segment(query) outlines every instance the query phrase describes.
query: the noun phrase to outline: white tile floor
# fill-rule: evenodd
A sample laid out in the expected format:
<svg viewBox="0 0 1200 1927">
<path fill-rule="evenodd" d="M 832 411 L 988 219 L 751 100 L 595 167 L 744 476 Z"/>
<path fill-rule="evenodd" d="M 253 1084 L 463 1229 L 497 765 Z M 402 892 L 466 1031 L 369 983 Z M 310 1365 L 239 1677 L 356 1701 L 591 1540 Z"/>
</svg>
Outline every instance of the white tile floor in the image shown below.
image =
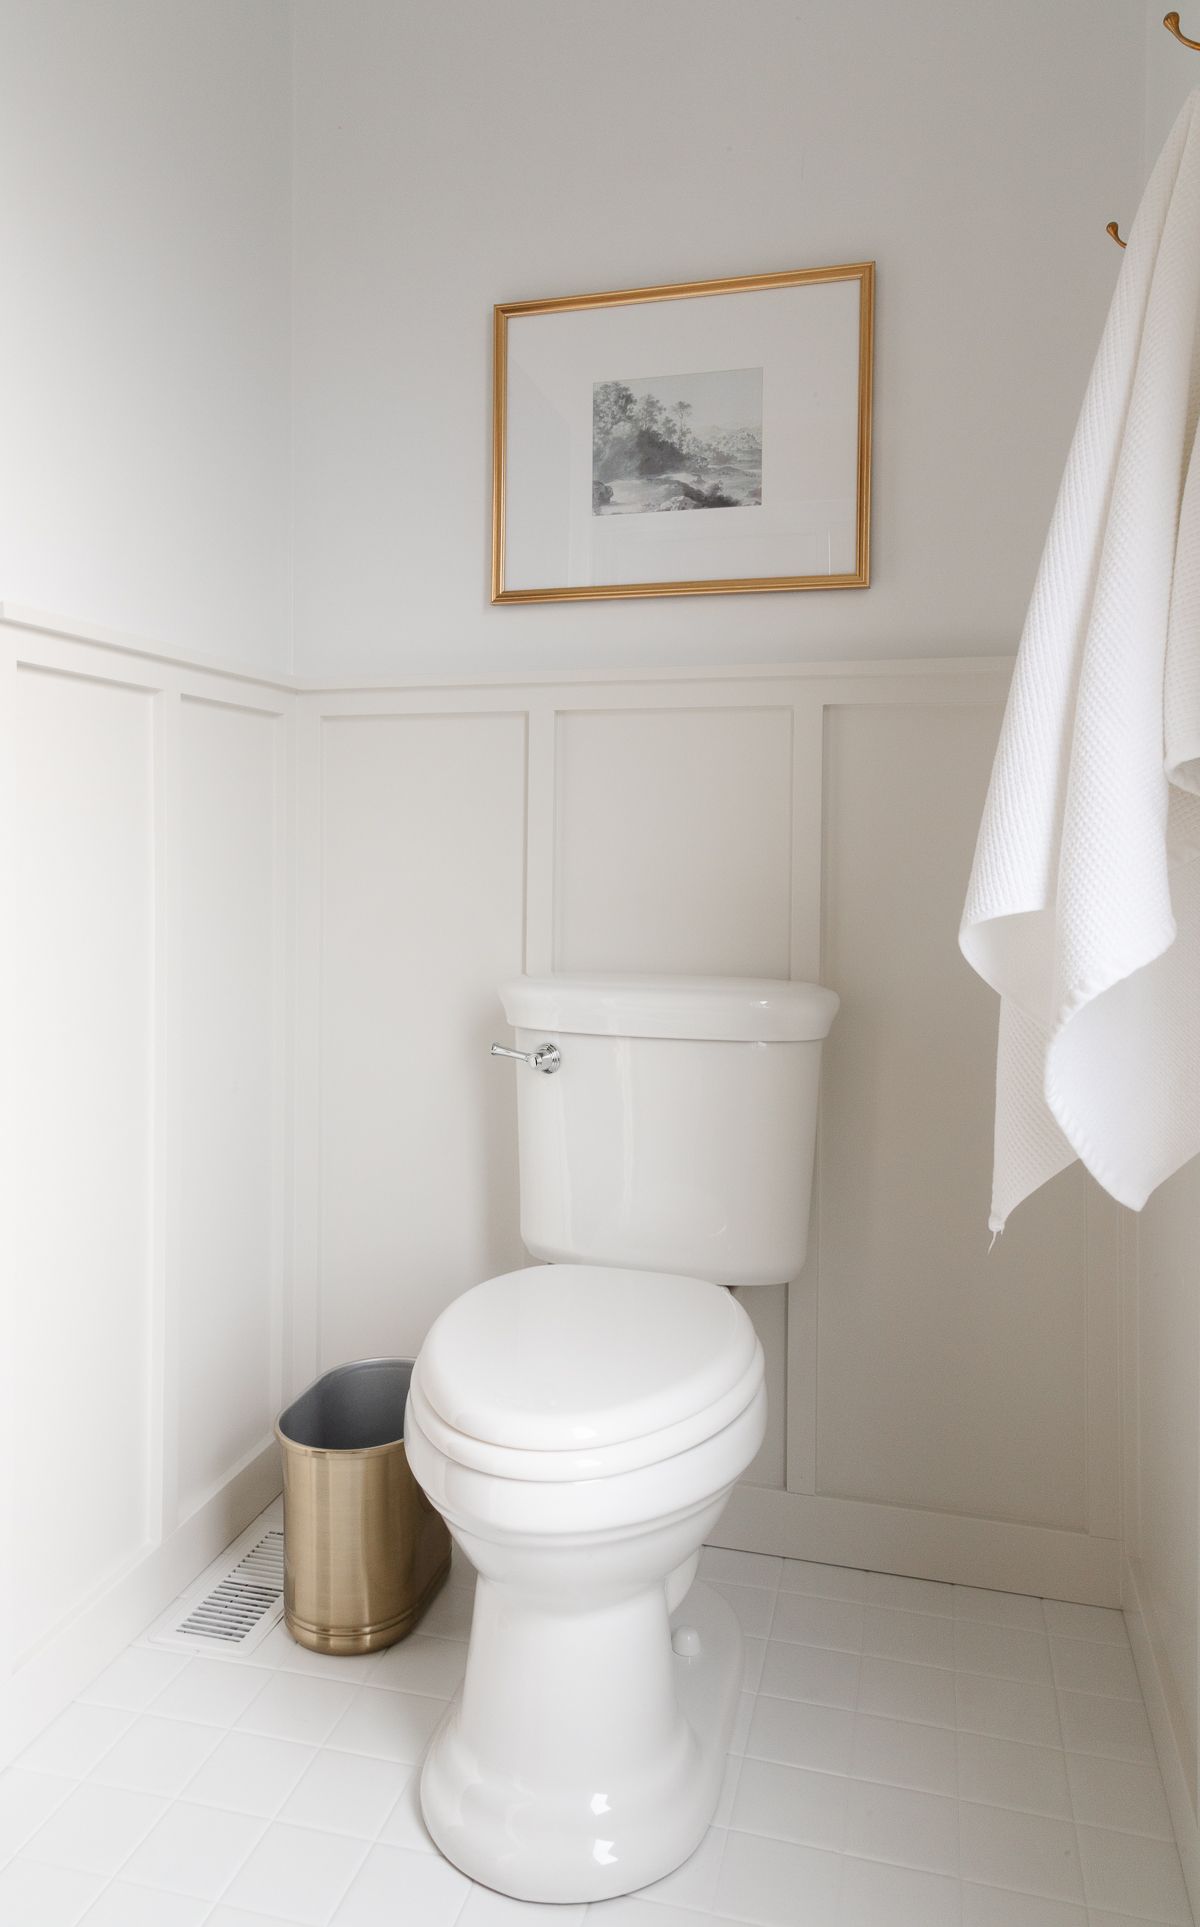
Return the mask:
<svg viewBox="0 0 1200 1927">
<path fill-rule="evenodd" d="M 746 1686 L 717 1821 L 692 1861 L 651 1890 L 591 1908 L 521 1906 L 474 1886 L 435 1855 L 418 1815 L 415 1764 L 461 1673 L 472 1596 L 462 1568 L 415 1635 L 388 1653 L 361 1660 L 321 1660 L 294 1645 L 280 1626 L 250 1655 L 197 1658 L 136 1643 L 0 1779 L 0 1927 L 430 1927 L 580 1927 L 701 1927 L 747 1922 L 776 1927 L 1189 1927 L 1192 1920 L 1123 1623 L 1118 1613 L 715 1550 L 704 1555 L 704 1573 L 735 1606 L 747 1636 Z"/>
</svg>

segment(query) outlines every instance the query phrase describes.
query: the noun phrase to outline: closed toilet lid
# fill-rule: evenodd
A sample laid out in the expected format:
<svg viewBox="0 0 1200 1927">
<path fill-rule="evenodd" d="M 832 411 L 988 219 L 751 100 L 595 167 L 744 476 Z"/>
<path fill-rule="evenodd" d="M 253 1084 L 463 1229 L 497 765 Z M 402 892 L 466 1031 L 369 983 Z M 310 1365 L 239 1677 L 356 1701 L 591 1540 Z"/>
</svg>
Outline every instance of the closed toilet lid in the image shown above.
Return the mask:
<svg viewBox="0 0 1200 1927">
<path fill-rule="evenodd" d="M 527 1451 L 571 1453 L 649 1437 L 715 1406 L 750 1373 L 758 1350 L 754 1329 L 743 1309 L 725 1289 L 697 1279 L 597 1267 L 554 1265 L 523 1269 L 479 1284 L 451 1304 L 437 1319 L 422 1349 L 418 1369 L 422 1394 L 439 1418 L 468 1438 Z"/>
</svg>

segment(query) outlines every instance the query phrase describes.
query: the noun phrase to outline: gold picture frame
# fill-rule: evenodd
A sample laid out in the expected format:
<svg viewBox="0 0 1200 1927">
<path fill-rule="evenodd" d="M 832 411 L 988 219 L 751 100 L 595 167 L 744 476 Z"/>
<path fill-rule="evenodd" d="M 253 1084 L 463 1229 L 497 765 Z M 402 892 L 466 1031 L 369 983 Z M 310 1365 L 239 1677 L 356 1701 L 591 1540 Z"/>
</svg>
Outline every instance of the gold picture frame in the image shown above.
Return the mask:
<svg viewBox="0 0 1200 1927">
<path fill-rule="evenodd" d="M 492 604 L 506 604 L 637 597 L 865 588 L 870 583 L 870 542 L 875 263 L 859 263 L 502 304 L 494 308 Z M 638 304 L 676 303 L 716 296 L 748 295 L 838 282 L 858 284 L 858 323 L 856 361 L 856 422 L 853 433 L 853 537 L 845 536 L 848 567 L 830 571 L 692 578 L 515 585 L 506 580 L 506 543 L 509 523 L 510 329 L 515 321 L 590 310 L 630 308 Z M 758 495 L 739 502 L 700 499 L 664 504 L 668 506 L 744 507 L 762 503 L 761 415 Z M 848 348 L 843 353 L 848 379 L 854 375 Z M 594 495 L 587 512 L 599 515 Z M 690 376 L 692 381 L 733 377 Z M 683 482 L 689 496 L 697 497 L 697 490 Z M 843 469 L 850 457 L 842 450 Z"/>
</svg>

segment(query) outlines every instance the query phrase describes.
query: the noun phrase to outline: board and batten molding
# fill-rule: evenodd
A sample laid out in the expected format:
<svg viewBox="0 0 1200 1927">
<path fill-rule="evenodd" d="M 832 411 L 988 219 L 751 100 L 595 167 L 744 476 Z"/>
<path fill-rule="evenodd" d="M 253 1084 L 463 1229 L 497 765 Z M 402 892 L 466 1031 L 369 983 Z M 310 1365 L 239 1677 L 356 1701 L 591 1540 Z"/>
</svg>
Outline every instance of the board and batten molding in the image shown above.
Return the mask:
<svg viewBox="0 0 1200 1927">
<path fill-rule="evenodd" d="M 744 1295 L 767 1348 L 772 1434 L 717 1530 L 730 1546 L 1113 1605 L 1120 1587 L 1117 1216 L 1077 1167 L 1054 1180 L 989 1255 L 986 1226 L 997 1006 L 956 952 L 958 916 L 1011 663 L 939 660 L 712 673 L 428 683 L 303 691 L 297 713 L 299 903 L 295 1352 L 298 1379 L 358 1349 L 415 1349 L 439 1308 L 476 1280 L 525 1262 L 517 1228 L 511 1070 L 487 1058 L 487 1039 L 504 1033 L 494 984 L 513 971 L 602 969 L 818 977 L 844 998 L 825 1064 L 813 1250 L 800 1280 Z M 352 961 L 369 939 L 381 962 L 366 988 Z"/>
<path fill-rule="evenodd" d="M 281 1397 L 288 1249 L 289 763 L 293 692 L 259 679 L 229 674 L 9 609 L 0 614 L 0 748 L 14 806 L 3 812 L 14 943 L 6 947 L 6 1061 L 12 1068 L 6 1124 L 14 1245 L 4 1360 L 2 1501 L 10 1547 L 0 1608 L 0 1757 L 11 1757 L 233 1539 L 280 1489 L 272 1422 Z"/>
<path fill-rule="evenodd" d="M 514 971 L 593 968 L 818 977 L 843 996 L 825 1064 L 813 1245 L 802 1278 L 745 1296 L 768 1351 L 772 1433 L 719 1529 L 731 1546 L 1113 1604 L 1121 1567 L 1116 1216 L 1078 1170 L 1060 1175 L 986 1255 L 995 1002 L 960 961 L 953 939 L 1010 661 L 969 659 L 430 681 L 333 689 L 245 674 L 11 605 L 1 608 L 4 769 L 23 761 L 27 794 L 3 817 L 10 874 L 19 866 L 35 914 L 24 930 L 58 961 L 4 1000 L 23 1112 L 9 1117 L 10 1159 L 39 1165 L 17 1188 L 32 1220 L 19 1272 L 24 1338 L 7 1348 L 6 1510 L 25 1534 L 31 1493 L 45 1506 L 32 1583 L 6 1572 L 3 1735 L 15 1750 L 233 1537 L 278 1487 L 272 1413 L 320 1367 L 372 1350 L 414 1351 L 441 1305 L 481 1277 L 520 1264 L 511 1070 L 486 1055 L 502 1023 L 494 986 Z M 96 1371 L 123 1322 L 135 1422 L 113 1432 L 87 1558 L 65 1573 L 46 1537 L 83 1503 L 71 1452 L 97 1426 Z M 24 1408 L 69 1413 L 81 1393 L 57 1459 L 18 1450 Z"/>
</svg>

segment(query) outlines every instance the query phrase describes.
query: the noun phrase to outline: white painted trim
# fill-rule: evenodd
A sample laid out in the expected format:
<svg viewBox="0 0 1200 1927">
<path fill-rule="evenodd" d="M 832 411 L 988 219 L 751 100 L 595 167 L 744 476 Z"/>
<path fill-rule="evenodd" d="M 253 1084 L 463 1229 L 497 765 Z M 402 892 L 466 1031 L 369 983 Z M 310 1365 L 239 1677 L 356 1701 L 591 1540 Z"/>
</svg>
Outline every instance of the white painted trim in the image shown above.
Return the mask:
<svg viewBox="0 0 1200 1927">
<path fill-rule="evenodd" d="M 558 806 L 557 787 L 557 714 L 548 704 L 532 704 L 526 715 L 526 747 L 524 968 L 527 975 L 550 973 L 555 967 L 557 934 L 555 922 Z"/>
<path fill-rule="evenodd" d="M 1120 1429 L 1121 1338 L 1120 1206 L 1090 1179 L 1085 1186 L 1085 1388 L 1086 1412 L 1085 1483 L 1086 1526 L 1089 1533 L 1101 1538 L 1120 1540 L 1122 1536 L 1121 1434 Z"/>
<path fill-rule="evenodd" d="M 182 892 L 181 810 L 182 788 L 181 697 L 177 689 L 163 688 L 155 696 L 154 881 L 154 984 L 153 1195 L 154 1219 L 149 1466 L 151 1514 L 150 1539 L 157 1545 L 169 1540 L 179 1522 L 179 1310 L 180 1260 L 178 1236 L 183 1196 L 180 1115 L 183 1020 L 180 991 Z"/>
<path fill-rule="evenodd" d="M 812 1495 L 744 1484 L 737 1486 L 711 1539 L 714 1544 L 825 1563 L 1113 1607 L 1121 1603 L 1121 1548 L 1119 1542 L 1064 1530 L 860 1501 Z"/>
<path fill-rule="evenodd" d="M 1141 1434 L 1139 1366 L 1138 1287 L 1139 1279 L 1138 1214 L 1123 1209 L 1120 1218 L 1121 1327 L 1120 1390 L 1120 1426 L 1122 1442 L 1122 1511 L 1124 1543 L 1129 1558 L 1141 1559 L 1140 1481 L 1140 1438 Z"/>
<path fill-rule="evenodd" d="M 855 660 L 609 670 L 504 672 L 499 674 L 350 680 L 336 684 L 284 674 L 266 676 L 217 660 L 169 650 L 159 644 L 77 618 L 56 614 L 9 601 L 0 601 L 0 624 L 242 682 L 282 692 L 338 697 L 359 693 L 374 694 L 507 687 L 586 687 L 591 685 L 809 680 L 824 677 L 874 676 L 883 671 L 901 677 L 928 674 L 933 666 L 951 675 L 995 672 L 1009 678 L 1015 657 L 1003 654 L 954 657 L 903 657 L 892 661 L 869 657 Z"/>
<path fill-rule="evenodd" d="M 3 691 L 0 701 L 0 921 L 7 930 L 15 930 L 19 908 L 17 887 L 16 672 L 14 638 L 0 629 L 0 675 Z M 15 1480 L 0 1477 L 0 1531 L 7 1554 L 0 1562 L 0 1703 L 19 1635 L 18 1625 Z M 0 1250 L 0 1273 L 7 1281 L 0 1290 L 15 1290 L 14 1200 L 19 1096 L 13 1077 L 8 1076 L 0 1100 L 0 1223 L 6 1228 Z M 11 1343 L 0 1344 L 0 1450 L 8 1467 L 16 1466 L 26 1445 L 18 1436 L 16 1386 L 21 1369 Z M 0 944 L 0 1061 L 11 1067 L 15 1061 L 21 1018 L 15 993 L 15 943 Z"/>
<path fill-rule="evenodd" d="M 800 694 L 792 707 L 792 733 L 789 969 L 792 978 L 821 982 L 824 914 L 825 780 L 826 703 L 819 689 Z M 785 1485 L 791 1491 L 814 1494 L 817 1474 L 817 1403 L 819 1326 L 820 1148 L 813 1186 L 808 1255 L 802 1273 L 787 1286 L 787 1363 L 785 1377 Z"/>
<path fill-rule="evenodd" d="M 161 1544 L 144 1551 L 131 1566 L 44 1640 L 11 1676 L 0 1682 L 0 1768 L 7 1764 L 127 1646 L 282 1490 L 278 1449 L 273 1437 L 253 1451 L 210 1497 Z"/>
<path fill-rule="evenodd" d="M 1136 1559 L 1125 1560 L 1123 1580 L 1125 1618 L 1169 1808 L 1171 1820 L 1193 1911 L 1200 1920 L 1200 1820 L 1197 1813 L 1196 1792 L 1186 1754 L 1178 1736 L 1187 1732 L 1187 1720 L 1165 1660 L 1165 1651 Z"/>
<path fill-rule="evenodd" d="M 789 958 L 791 977 L 804 981 L 820 981 L 823 911 L 825 703 L 818 694 L 807 692 L 792 704 L 791 777 L 790 922 Z"/>
<path fill-rule="evenodd" d="M 315 1377 L 319 1352 L 321 1108 L 321 992 L 324 914 L 324 786 L 322 718 L 315 705 L 298 702 L 294 714 L 292 788 L 294 891 L 292 910 L 295 946 L 291 975 L 293 999 L 291 1030 L 293 1100 L 291 1262 L 284 1377 L 284 1398 L 294 1396 Z"/>
<path fill-rule="evenodd" d="M 230 663 L 173 651 L 139 638 L 80 619 L 56 615 L 20 604 L 0 601 L 0 624 L 50 637 L 55 637 L 142 659 L 279 691 L 291 691 L 296 686 L 290 678 L 260 675 Z"/>
<path fill-rule="evenodd" d="M 271 1045 L 273 1086 L 270 1326 L 271 1332 L 271 1399 L 277 1413 L 285 1402 L 285 1379 L 289 1323 L 288 1300 L 293 1257 L 294 1141 L 293 1032 L 295 899 L 293 816 L 294 702 L 289 698 L 286 713 L 272 729 L 274 815 L 272 860 L 273 914 L 272 937 L 272 975 L 274 1002 Z"/>
<path fill-rule="evenodd" d="M 1009 680 L 1015 657 L 1001 653 L 982 656 L 959 656 L 800 660 L 762 664 L 721 664 L 668 667 L 518 671 L 439 678 L 352 679 L 339 683 L 297 678 L 288 685 L 299 693 L 318 697 L 418 693 L 441 689 L 455 692 L 499 687 L 546 688 L 604 688 L 622 684 L 692 684 L 814 680 L 826 677 L 850 678 L 887 672 L 902 677 L 926 675 L 934 665 L 953 674 L 997 673 Z"/>
<path fill-rule="evenodd" d="M 815 1494 L 817 1478 L 817 1416 L 819 1348 L 819 1271 L 820 1203 L 818 1169 L 813 1188 L 807 1260 L 800 1274 L 787 1287 L 787 1346 L 785 1436 L 785 1484 L 788 1491 L 806 1495 Z"/>
<path fill-rule="evenodd" d="M 297 700 L 300 713 L 313 712 L 322 722 L 415 717 L 463 718 L 481 714 L 553 714 L 556 719 L 583 713 L 680 711 L 801 709 L 805 713 L 861 704 L 874 706 L 975 707 L 1004 704 L 1009 667 L 962 665 L 944 674 L 946 664 L 932 659 L 897 675 L 892 664 L 844 665 L 839 673 L 790 671 L 783 677 L 744 674 L 716 682 L 694 677 L 662 679 L 536 683 L 479 681 L 459 689 L 438 685 L 369 691 L 303 692 Z"/>
</svg>

